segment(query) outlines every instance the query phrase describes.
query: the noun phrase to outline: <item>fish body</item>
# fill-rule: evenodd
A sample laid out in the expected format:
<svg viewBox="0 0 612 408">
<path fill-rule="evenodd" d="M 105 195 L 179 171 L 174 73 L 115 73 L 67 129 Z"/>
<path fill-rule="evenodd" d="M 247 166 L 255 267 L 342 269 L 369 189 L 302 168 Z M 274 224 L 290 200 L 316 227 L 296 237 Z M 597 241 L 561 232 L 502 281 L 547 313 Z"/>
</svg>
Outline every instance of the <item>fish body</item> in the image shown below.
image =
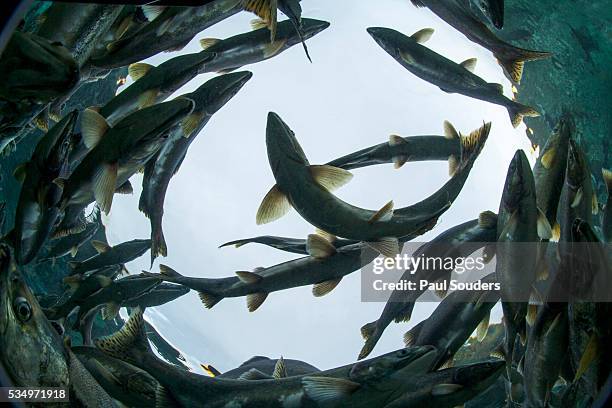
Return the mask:
<svg viewBox="0 0 612 408">
<path fill-rule="evenodd" d="M 419 347 L 401 350 L 395 353 L 405 354 L 401 370 L 383 373 L 383 377 L 373 385 L 354 382 L 348 378 L 352 365 L 325 371 L 311 375 L 251 381 L 227 379 L 198 375 L 165 363 L 153 355 L 144 335 L 144 323 L 141 310 L 136 310 L 121 331 L 112 337 L 96 340 L 96 346 L 106 353 L 143 369 L 156 378 L 162 387 L 157 393 L 159 404 L 159 398 L 175 400 L 180 406 L 197 406 L 205 397 L 207 407 L 216 408 L 238 404 L 243 407 L 281 407 L 289 405 L 304 407 L 312 407 L 331 402 L 320 395 L 325 389 L 334 396 L 333 402 L 357 407 L 380 406 L 383 401 L 399 397 L 408 380 L 419 374 L 427 372 L 436 351 L 429 347 Z"/>
<path fill-rule="evenodd" d="M 504 0 L 469 0 L 471 4 L 475 6 L 497 29 L 502 29 L 504 22 Z"/>
<path fill-rule="evenodd" d="M 433 195 L 414 205 L 394 210 L 392 201 L 378 211 L 363 209 L 352 205 L 338 198 L 322 185 L 322 181 L 315 171 L 323 170 L 323 174 L 330 172 L 335 175 L 334 184 L 340 185 L 348 180 L 347 171 L 327 166 L 311 166 L 290 128 L 274 113 L 269 113 L 266 140 L 269 162 L 275 178 L 276 184 L 266 197 L 259 209 L 257 219 L 258 223 L 265 223 L 280 217 L 292 206 L 307 221 L 319 229 L 343 238 L 364 241 L 389 257 L 398 253 L 398 238 L 411 236 L 416 237 L 433 228 L 439 216 L 447 210 L 461 190 L 473 165 L 487 138 L 490 130 L 490 124 L 486 124 L 477 132 L 462 139 L 464 151 L 461 162 L 452 178 Z"/>
<path fill-rule="evenodd" d="M 59 213 L 57 206 L 62 194 L 62 187 L 54 182 L 62 173 L 66 166 L 68 151 L 68 141 L 72 134 L 77 120 L 78 112 L 74 110 L 54 126 L 40 139 L 29 161 L 17 167 L 14 175 L 23 181 L 16 212 L 14 234 L 16 257 L 19 264 L 26 264 L 33 260 L 51 233 Z"/>
<path fill-rule="evenodd" d="M 113 127 L 108 129 L 97 143 L 91 142 L 94 146 L 74 170 L 66 181 L 62 201 L 62 208 L 72 205 L 80 205 L 84 207 L 96 200 L 104 212 L 109 213 L 114 191 L 121 186 L 147 162 L 161 147 L 167 139 L 167 133 L 179 124 L 182 119 L 192 112 L 194 102 L 184 98 L 178 98 L 173 101 L 162 103 L 137 111 L 123 119 Z M 90 116 L 97 116 L 91 112 Z"/>
<path fill-rule="evenodd" d="M 255 356 L 241 364 L 240 366 L 216 376 L 219 378 L 223 378 L 238 379 L 243 374 L 253 369 L 257 370 L 272 378 L 276 365 L 279 360 L 260 356 Z M 303 361 L 290 359 L 283 359 L 287 377 L 296 376 L 320 372 L 321 370 Z"/>
<path fill-rule="evenodd" d="M 188 293 L 191 289 L 180 285 L 165 283 L 160 283 L 150 291 L 136 297 L 128 299 L 120 304 L 121 307 L 139 307 L 143 308 L 160 306 L 170 302 Z"/>
<path fill-rule="evenodd" d="M 535 183 L 530 165 L 523 151 L 519 149 L 515 154 L 509 166 L 498 214 L 498 235 L 496 273 L 498 281 L 501 285 L 501 296 L 506 332 L 506 357 L 511 362 L 517 333 L 524 339 L 526 335 L 526 314 L 532 286 L 536 279 L 536 265 L 538 250 L 538 212 L 535 193 Z"/>
<path fill-rule="evenodd" d="M 113 398 L 129 406 L 155 406 L 155 392 L 159 383 L 154 378 L 144 371 L 132 365 L 120 360 L 110 357 L 94 347 L 84 346 L 77 346 L 72 348 L 72 351 L 84 366 L 109 394 Z"/>
<path fill-rule="evenodd" d="M 471 41 L 491 51 L 502 67 L 506 76 L 512 81 L 518 84 L 521 79 L 525 61 L 534 60 L 550 57 L 551 53 L 528 50 L 516 47 L 501 40 L 483 23 L 476 18 L 466 7 L 456 0 L 411 0 L 413 4 L 419 7 L 423 6 L 428 8 L 440 18 L 463 34 Z"/>
<path fill-rule="evenodd" d="M 147 239 L 136 239 L 124 242 L 112 247 L 95 240 L 95 246 L 99 253 L 81 262 L 75 261 L 69 263 L 71 270 L 71 275 L 82 275 L 89 271 L 95 270 L 109 266 L 124 264 L 129 262 L 143 255 L 150 247 L 151 241 Z"/>
<path fill-rule="evenodd" d="M 507 109 L 513 126 L 518 127 L 524 116 L 539 116 L 538 111 L 509 99 L 503 95 L 503 88 L 501 84 L 489 83 L 470 71 L 467 61 L 463 63 L 465 66 L 454 62 L 420 44 L 425 41 L 431 34 L 431 29 L 422 30 L 409 37 L 397 31 L 388 28 L 372 27 L 367 30 L 377 43 L 402 66 L 418 77 L 438 87 L 443 91 L 449 93 L 456 93 L 502 106 Z"/>
<path fill-rule="evenodd" d="M 204 44 L 211 43 L 212 45 L 206 46 L 205 51 L 217 54 L 204 68 L 202 72 L 226 72 L 271 58 L 277 55 L 304 40 L 309 39 L 329 27 L 330 23 L 325 21 L 303 18 L 301 22 L 301 34 L 295 27 L 292 21 L 288 20 L 279 23 L 275 39 L 270 43 L 270 34 L 267 28 L 261 28 L 257 30 L 237 35 L 224 40 L 214 40 L 206 39 L 201 42 Z"/>
<path fill-rule="evenodd" d="M 223 244 L 219 247 L 224 247 L 232 245 L 237 248 L 250 243 L 257 243 L 281 250 L 287 252 L 308 255 L 307 240 L 305 239 L 301 239 L 273 236 L 259 236 L 257 237 L 235 240 Z M 336 239 L 332 242 L 336 250 L 345 246 L 358 243 L 358 241 L 341 239 Z"/>
<path fill-rule="evenodd" d="M 160 52 L 182 48 L 193 39 L 196 34 L 229 17 L 244 9 L 244 0 L 217 0 L 198 7 L 166 7 L 158 16 L 138 30 L 108 45 L 108 50 L 105 54 L 92 59 L 91 63 L 97 67 L 110 69 L 128 65 L 148 58 Z"/>
<path fill-rule="evenodd" d="M 135 82 L 110 100 L 107 104 L 100 108 L 99 112 L 108 122 L 112 126 L 130 114 L 140 109 L 163 101 L 196 76 L 205 64 L 213 58 L 214 54 L 205 52 L 177 56 L 155 67 L 147 64 L 141 63 L 131 65 L 129 71 L 135 80 Z"/>
<path fill-rule="evenodd" d="M 193 92 L 184 96 L 194 102 L 194 109 L 183 121 L 183 125 L 170 133 L 168 139 L 156 155 L 155 160 L 151 160 L 145 168 L 143 180 L 143 189 L 139 203 L 139 209 L 150 219 L 152 247 L 151 254 L 151 263 L 158 255 L 167 256 L 167 248 L 163 233 L 162 222 L 165 196 L 170 180 L 178 170 L 187 153 L 189 147 L 215 113 L 234 97 L 252 76 L 252 72 L 244 71 L 219 76 L 208 81 Z"/>
<path fill-rule="evenodd" d="M 101 224 L 101 215 L 98 209 L 93 221 L 87 223 L 82 231 L 77 233 L 55 238 L 49 242 L 47 251 L 44 254 L 44 256 L 38 258 L 38 262 L 42 262 L 62 257 L 68 254 L 76 255 L 79 248 L 85 243 L 90 241 L 97 232 Z"/>
<path fill-rule="evenodd" d="M 446 363 L 452 363 L 453 356 L 466 341 L 478 326 L 482 323 L 482 330 L 485 334 L 488 327 L 489 315 L 490 311 L 500 298 L 500 292 L 488 288 L 483 290 L 469 291 L 456 291 L 448 295 L 438 306 L 430 316 L 419 328 L 410 341 L 410 345 L 420 346 L 427 345 L 434 346 L 439 352 L 439 356 L 435 363 L 434 367 L 439 368 Z M 480 279 L 485 283 L 495 283 L 494 273 Z"/>
<path fill-rule="evenodd" d="M 406 137 L 392 136 L 389 142 L 365 148 L 327 163 L 329 165 L 347 170 L 374 165 L 389 163 L 395 163 L 395 167 L 399 167 L 406 162 L 429 161 L 438 160 L 446 161 L 453 157 L 459 159 L 461 153 L 460 138 L 429 135 L 426 136 L 412 136 Z"/>
<path fill-rule="evenodd" d="M 424 244 L 414 253 L 413 257 L 421 256 L 434 258 L 438 257 L 443 258 L 449 257 L 460 258 L 468 256 L 487 242 L 495 242 L 497 235 L 496 215 L 488 212 L 477 219 L 460 224 L 440 234 L 429 243 Z M 380 316 L 376 321 L 364 325 L 361 330 L 366 342 L 360 353 L 360 359 L 369 355 L 387 327 L 392 321 L 399 322 L 410 320 L 416 300 L 424 293 L 425 289 L 421 290 L 414 290 L 408 291 L 393 291 Z M 430 282 L 449 279 L 452 271 L 445 268 L 439 269 L 433 270 L 419 270 L 415 272 L 408 270 L 402 275 L 401 280 L 412 281 L 416 282 L 421 279 L 426 279 Z"/>
<path fill-rule="evenodd" d="M 608 243 L 612 242 L 612 171 L 605 169 L 602 170 L 604 182 L 606 186 L 607 196 L 607 200 L 604 208 L 602 220 L 602 232 L 604 241 Z"/>
</svg>

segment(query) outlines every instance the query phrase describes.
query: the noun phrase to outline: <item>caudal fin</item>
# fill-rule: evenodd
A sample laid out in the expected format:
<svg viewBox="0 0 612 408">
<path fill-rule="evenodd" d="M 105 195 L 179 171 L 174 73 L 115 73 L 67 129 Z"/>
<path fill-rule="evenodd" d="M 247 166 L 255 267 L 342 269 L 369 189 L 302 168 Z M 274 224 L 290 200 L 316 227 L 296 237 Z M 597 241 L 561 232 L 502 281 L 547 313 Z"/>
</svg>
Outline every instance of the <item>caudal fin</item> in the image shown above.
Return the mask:
<svg viewBox="0 0 612 408">
<path fill-rule="evenodd" d="M 119 331 L 111 335 L 95 340 L 96 347 L 106 354 L 110 356 L 133 364 L 138 366 L 140 361 L 140 356 L 147 353 L 152 353 L 145 331 L 145 324 L 143 316 L 144 311 L 139 306 L 133 310 L 128 320 Z"/>
<path fill-rule="evenodd" d="M 156 221 L 152 220 L 151 225 L 152 229 L 151 236 L 151 267 L 158 256 L 167 257 L 167 247 L 164 236 L 163 231 L 161 224 L 161 219 Z"/>
<path fill-rule="evenodd" d="M 514 52 L 512 52 L 510 56 L 495 54 L 499 64 L 503 69 L 506 76 L 515 84 L 520 84 L 523 73 L 524 65 L 525 61 L 537 60 L 550 57 L 552 54 L 548 52 L 533 51 L 514 47 Z"/>
<path fill-rule="evenodd" d="M 483 126 L 473 131 L 468 135 L 461 135 L 460 139 L 461 155 L 461 159 L 453 174 L 467 167 L 472 165 L 482 150 L 488 138 L 491 128 L 491 122 L 483 123 Z"/>
<path fill-rule="evenodd" d="M 374 321 L 365 325 L 361 328 L 361 332 L 362 336 L 366 341 L 358 356 L 358 361 L 366 357 L 370 354 L 377 343 L 380 337 L 379 329 L 377 331 L 377 325 L 378 321 Z"/>
<path fill-rule="evenodd" d="M 514 128 L 516 128 L 520 125 L 522 121 L 525 116 L 530 117 L 537 117 L 541 114 L 533 108 L 528 106 L 517 103 L 513 103 L 507 107 L 511 122 Z"/>
</svg>

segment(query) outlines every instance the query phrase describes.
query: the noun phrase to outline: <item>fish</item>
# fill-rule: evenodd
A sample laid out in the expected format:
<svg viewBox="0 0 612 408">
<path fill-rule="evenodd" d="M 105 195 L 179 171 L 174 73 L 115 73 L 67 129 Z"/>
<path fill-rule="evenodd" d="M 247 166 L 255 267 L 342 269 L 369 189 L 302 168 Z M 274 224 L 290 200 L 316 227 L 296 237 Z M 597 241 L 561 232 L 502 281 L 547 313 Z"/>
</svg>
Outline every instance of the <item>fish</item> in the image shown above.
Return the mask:
<svg viewBox="0 0 612 408">
<path fill-rule="evenodd" d="M 0 152 L 4 151 L 9 152 L 25 132 L 29 130 L 29 124 L 44 110 L 46 105 L 55 99 L 71 91 L 78 84 L 80 77 L 80 73 L 77 63 L 67 50 L 59 44 L 52 43 L 45 39 L 34 34 L 24 33 L 16 31 L 3 52 L 0 61 L 0 74 L 3 80 L 0 84 L 0 138 Z"/>
<path fill-rule="evenodd" d="M 115 407 L 114 403 L 106 392 L 84 368 L 58 333 L 56 329 L 45 316 L 32 292 L 25 282 L 11 255 L 11 248 L 0 243 L 0 363 L 6 370 L 14 386 L 23 387 L 49 387 L 68 389 L 70 401 L 90 407 Z M 64 406 L 66 403 L 50 403 L 50 406 Z"/>
<path fill-rule="evenodd" d="M 504 0 L 470 0 L 471 4 L 473 4 L 497 29 L 502 29 L 504 22 Z"/>
<path fill-rule="evenodd" d="M 121 67 L 144 60 L 163 51 L 178 50 L 184 47 L 199 33 L 219 22 L 245 9 L 246 0 L 217 0 L 198 7 L 158 7 L 154 5 L 146 6 L 143 9 L 150 22 L 135 32 L 107 45 L 107 52 L 91 59 L 91 64 L 97 67 L 109 69 Z"/>
<path fill-rule="evenodd" d="M 260 236 L 256 237 L 236 240 L 222 244 L 220 247 L 234 246 L 238 248 L 250 243 L 256 243 L 261 244 L 287 252 L 306 255 L 308 254 L 308 247 L 306 239 L 302 239 L 274 236 Z M 349 245 L 358 243 L 360 241 L 340 239 L 334 237 L 330 240 L 336 249 Z"/>
<path fill-rule="evenodd" d="M 161 279 L 188 287 L 197 292 L 205 308 L 211 308 L 224 298 L 246 296 L 247 309 L 252 313 L 261 306 L 270 293 L 290 288 L 308 285 L 313 285 L 313 295 L 319 297 L 328 294 L 339 284 L 343 277 L 361 268 L 377 257 L 377 253 L 360 243 L 346 246 L 337 250 L 333 249 L 330 243 L 326 244 L 321 238 L 311 236 L 311 241 L 316 242 L 315 246 L 320 247 L 319 252 L 329 251 L 328 257 L 307 256 L 265 268 L 258 268 L 253 271 L 237 271 L 236 276 L 223 278 L 196 278 L 184 276 L 167 265 L 160 264 L 160 273 L 154 273 L 143 271 L 144 275 Z"/>
<path fill-rule="evenodd" d="M 418 330 L 411 330 L 405 334 L 405 344 L 409 346 L 417 346 L 430 345 L 435 347 L 439 353 L 438 357 L 434 364 L 435 369 L 452 366 L 455 353 L 462 347 L 473 332 L 477 329 L 477 337 L 481 341 L 485 338 L 488 328 L 490 311 L 500 298 L 499 290 L 488 288 L 486 289 L 469 291 L 465 290 L 459 290 L 450 294 L 441 302 L 427 319 L 417 326 Z M 496 283 L 495 273 L 492 273 L 478 280 L 489 285 Z"/>
<path fill-rule="evenodd" d="M 608 243 L 612 242 L 612 171 L 606 169 L 602 169 L 602 175 L 604 182 L 606 186 L 607 196 L 607 200 L 604 208 L 602 220 L 602 232 L 604 241 Z"/>
<path fill-rule="evenodd" d="M 503 85 L 495 83 L 489 83 L 473 73 L 477 59 L 471 58 L 459 64 L 437 53 L 421 44 L 427 41 L 433 33 L 433 29 L 427 28 L 417 31 L 409 37 L 393 29 L 381 27 L 371 27 L 366 29 L 381 48 L 382 48 L 401 65 L 416 76 L 438 87 L 443 91 L 449 93 L 458 93 L 473 98 L 485 101 L 505 107 L 508 111 L 512 125 L 517 128 L 525 116 L 534 117 L 540 114 L 534 109 L 509 99 L 503 95 Z"/>
<path fill-rule="evenodd" d="M 128 406 L 155 406 L 155 393 L 159 383 L 150 375 L 144 371 L 132 365 L 120 360 L 108 356 L 95 347 L 89 346 L 74 346 L 72 351 L 83 365 L 106 391 L 113 398 Z"/>
<path fill-rule="evenodd" d="M 69 254 L 74 258 L 77 254 L 80 247 L 91 240 L 102 224 L 101 217 L 101 213 L 96 206 L 92 215 L 92 222 L 87 222 L 82 232 L 59 237 L 51 240 L 48 244 L 43 256 L 39 256 L 36 260 L 40 263 L 50 260 L 54 261 L 55 259 L 60 258 Z"/>
<path fill-rule="evenodd" d="M 256 63 L 273 57 L 279 54 L 302 41 L 308 40 L 329 27 L 329 22 L 314 19 L 302 18 L 301 23 L 301 32 L 296 29 L 292 21 L 287 20 L 279 23 L 275 40 L 271 42 L 266 28 L 260 28 L 253 31 L 237 35 L 223 40 L 210 38 L 205 38 L 200 41 L 202 48 L 207 52 L 216 53 L 215 57 L 203 67 L 203 72 L 229 72 L 249 64 Z"/>
<path fill-rule="evenodd" d="M 559 235 L 559 225 L 557 221 L 557 212 L 565 178 L 565 172 L 570 139 L 572 132 L 573 126 L 571 118 L 567 111 L 560 118 L 554 130 L 548 138 L 539 156 L 533 169 L 533 173 L 535 181 L 537 206 L 544 212 L 549 223 Z"/>
<path fill-rule="evenodd" d="M 536 264 L 538 256 L 540 238 L 550 239 L 551 229 L 545 216 L 537 207 L 535 192 L 535 183 L 531 167 L 523 150 L 517 150 L 509 165 L 499 208 L 497 228 L 498 234 L 496 273 L 498 281 L 501 285 L 501 293 L 502 307 L 504 316 L 503 320 L 506 331 L 505 336 L 505 354 L 508 365 L 513 360 L 514 345 L 518 333 L 522 340 L 526 340 L 526 319 L 529 299 L 533 284 L 536 280 Z"/>
<path fill-rule="evenodd" d="M 514 83 L 519 84 L 523 73 L 523 69 L 525 61 L 537 60 L 550 57 L 552 53 L 546 52 L 529 50 L 516 47 L 501 40 L 484 24 L 474 17 L 472 13 L 463 6 L 456 0 L 410 0 L 416 7 L 427 7 L 440 18 L 467 37 L 471 41 L 491 51 L 503 69 L 505 75 Z"/>
<path fill-rule="evenodd" d="M 417 257 L 463 258 L 469 255 L 488 242 L 495 242 L 497 237 L 497 215 L 491 212 L 482 212 L 478 219 L 468 221 L 453 227 L 439 235 L 429 242 L 419 247 L 412 256 Z M 408 291 L 393 291 L 384 307 L 383 311 L 378 319 L 365 325 L 361 329 L 361 333 L 366 342 L 361 350 L 358 358 L 362 359 L 369 355 L 386 329 L 392 321 L 399 322 L 410 320 L 416 300 L 424 293 L 426 289 L 417 289 Z M 430 282 L 448 280 L 452 271 L 445 268 L 436 270 L 420 270 L 414 271 L 408 270 L 402 274 L 401 280 L 412 281 L 417 281 L 421 279 L 426 279 Z"/>
<path fill-rule="evenodd" d="M 110 336 L 95 340 L 96 347 L 112 357 L 120 359 L 136 366 L 146 371 L 158 380 L 160 386 L 157 391 L 157 404 L 173 402 L 180 406 L 194 406 L 205 397 L 207 407 L 216 408 L 239 403 L 244 408 L 261 406 L 272 407 L 280 407 L 289 405 L 311 407 L 335 401 L 357 407 L 379 406 L 392 395 L 398 394 L 414 376 L 427 372 L 436 351 L 431 347 L 418 347 L 399 350 L 395 353 L 404 354 L 402 369 L 392 372 L 386 372 L 379 381 L 367 386 L 352 381 L 347 377 L 353 365 L 336 368 L 311 375 L 251 381 L 228 379 L 200 375 L 183 370 L 163 362 L 153 355 L 144 333 L 144 322 L 142 308 L 133 311 L 129 319 L 120 331 Z"/>
<path fill-rule="evenodd" d="M 278 5 L 278 9 L 284 13 L 293 23 L 300 37 L 301 41 L 306 57 L 312 64 L 312 60 L 309 54 L 309 52 L 304 36 L 303 28 L 302 23 L 302 9 L 300 4 L 301 0 L 279 0 Z"/>
<path fill-rule="evenodd" d="M 113 126 L 127 116 L 136 111 L 163 101 L 196 76 L 204 65 L 213 59 L 214 53 L 203 52 L 180 55 L 155 66 L 142 62 L 131 64 L 128 68 L 129 75 L 135 82 L 126 88 L 98 110 L 99 114 L 104 117 L 109 125 Z"/>
<path fill-rule="evenodd" d="M 181 126 L 169 134 L 168 139 L 156 155 L 144 168 L 143 187 L 139 202 L 139 209 L 150 219 L 151 227 L 151 266 L 158 255 L 167 256 L 167 246 L 164 238 L 162 224 L 165 196 L 170 180 L 178 171 L 187 154 L 189 146 L 201 132 L 212 116 L 234 97 L 252 76 L 252 72 L 244 71 L 218 76 L 208 81 L 193 92 L 183 96 L 193 101 L 195 105 L 193 111 L 182 120 Z"/>
<path fill-rule="evenodd" d="M 84 110 L 83 115 L 89 119 L 83 119 L 82 130 L 85 143 L 91 149 L 65 182 L 60 209 L 65 209 L 70 205 L 79 205 L 83 208 L 95 200 L 103 213 L 109 214 L 114 192 L 128 182 L 129 178 L 139 170 L 161 147 L 167 139 L 167 133 L 175 127 L 180 125 L 180 121 L 192 112 L 194 105 L 193 101 L 183 98 L 177 99 L 148 107 L 135 112 L 122 120 L 113 127 L 109 127 L 104 118 L 92 110 Z"/>
<path fill-rule="evenodd" d="M 348 171 L 325 165 L 311 166 L 290 128 L 276 113 L 269 112 L 266 139 L 269 163 L 277 184 L 268 192 L 258 210 L 256 218 L 257 225 L 270 222 L 283 216 L 292 206 L 308 222 L 317 228 L 335 236 L 362 241 L 385 256 L 394 257 L 399 251 L 397 238 L 410 236 L 414 238 L 433 228 L 439 216 L 445 212 L 460 192 L 476 159 L 488 137 L 491 126 L 487 123 L 477 131 L 461 139 L 462 147 L 461 161 L 451 179 L 434 194 L 420 202 L 410 206 L 394 210 L 392 200 L 379 210 L 374 211 L 356 207 L 336 197 L 329 191 L 347 183 L 353 175 Z"/>
<path fill-rule="evenodd" d="M 450 368 L 429 373 L 414 379 L 413 390 L 387 404 L 383 408 L 423 407 L 450 408 L 461 405 L 481 393 L 492 385 L 503 371 L 504 363 L 499 361 L 486 361 Z"/>
<path fill-rule="evenodd" d="M 14 173 L 15 178 L 22 183 L 16 210 L 13 237 L 15 245 L 16 261 L 21 265 L 27 264 L 34 259 L 50 235 L 59 214 L 57 206 L 62 194 L 62 186 L 56 182 L 66 167 L 68 152 L 68 143 L 77 122 L 78 111 L 73 111 L 54 126 L 39 140 L 30 159 L 16 167 Z"/>
<path fill-rule="evenodd" d="M 386 163 L 393 163 L 395 168 L 398 169 L 408 162 L 441 160 L 449 163 L 449 175 L 453 174 L 459 162 L 461 153 L 460 133 L 456 131 L 450 122 L 444 121 L 445 136 L 428 135 L 403 137 L 396 135 L 391 135 L 388 142 L 365 148 L 337 159 L 330 161 L 327 165 L 347 170 Z"/>
<path fill-rule="evenodd" d="M 87 298 L 103 288 L 110 286 L 115 278 L 119 275 L 123 268 L 123 265 L 112 265 L 96 270 L 84 275 L 76 275 L 65 277 L 62 282 L 70 287 L 67 292 L 70 295 L 61 297 L 62 301 L 53 305 L 44 311 L 47 317 L 51 320 L 59 320 L 67 317 L 76 307 L 81 305 Z"/>
<path fill-rule="evenodd" d="M 82 261 L 70 261 L 69 264 L 71 275 L 82 275 L 89 271 L 95 270 L 109 266 L 124 264 L 138 258 L 150 249 L 151 243 L 150 239 L 136 239 L 127 241 L 111 247 L 111 246 L 103 242 L 95 240 L 91 241 L 91 244 L 98 253 L 98 254 Z"/>
<path fill-rule="evenodd" d="M 244 362 L 240 366 L 221 374 L 221 372 L 214 377 L 233 379 L 256 379 L 268 379 L 289 377 L 315 373 L 322 371 L 317 368 L 305 362 L 299 360 L 279 358 L 281 359 L 271 359 L 267 357 L 259 356 L 255 356 Z M 282 364 L 282 369 L 278 367 Z M 210 366 L 206 366 L 211 371 Z M 273 376 L 277 373 L 276 377 Z M 282 370 L 282 376 L 280 373 Z"/>
<path fill-rule="evenodd" d="M 181 285 L 166 283 L 160 283 L 151 290 L 135 297 L 126 299 L 119 303 L 111 302 L 106 305 L 101 311 L 104 320 L 112 320 L 117 316 L 120 308 L 123 307 L 132 308 L 139 307 L 143 308 L 160 306 L 175 300 L 188 293 L 190 289 Z"/>
<path fill-rule="evenodd" d="M 104 320 L 112 320 L 119 312 L 121 305 L 150 292 L 156 288 L 161 282 L 159 279 L 137 275 L 132 275 L 127 277 L 113 281 L 108 285 L 87 297 L 79 305 L 79 309 L 77 317 L 77 325 L 81 325 L 87 316 L 97 312 L 99 306 L 102 306 L 102 312 Z M 90 344 L 87 340 L 83 344 Z"/>
<path fill-rule="evenodd" d="M 593 213 L 598 211 L 597 201 L 593 186 L 588 162 L 585 154 L 582 148 L 574 139 L 570 139 L 569 144 L 565 181 L 559 205 L 558 216 L 560 227 L 560 241 L 567 243 L 572 242 L 571 233 L 572 225 L 575 219 L 579 218 L 587 222 L 591 221 Z"/>
<path fill-rule="evenodd" d="M 124 6 L 120 5 L 98 4 L 75 4 L 55 3 L 45 13 L 44 22 L 37 31 L 38 35 L 52 42 L 57 42 L 63 45 L 71 54 L 80 68 L 85 64 L 95 49 L 96 43 L 100 41 L 116 20 L 123 10 Z"/>
</svg>

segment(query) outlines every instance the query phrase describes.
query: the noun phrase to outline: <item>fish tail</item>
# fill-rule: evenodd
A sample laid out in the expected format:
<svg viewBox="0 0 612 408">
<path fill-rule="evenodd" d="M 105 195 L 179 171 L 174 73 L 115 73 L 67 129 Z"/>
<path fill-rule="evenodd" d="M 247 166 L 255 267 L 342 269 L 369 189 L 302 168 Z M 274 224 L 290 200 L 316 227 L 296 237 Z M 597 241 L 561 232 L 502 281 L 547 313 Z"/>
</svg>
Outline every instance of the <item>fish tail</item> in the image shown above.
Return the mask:
<svg viewBox="0 0 612 408">
<path fill-rule="evenodd" d="M 151 265 L 158 256 L 167 257 L 167 247 L 163 232 L 161 222 L 161 218 L 151 223 L 152 228 L 151 239 Z"/>
<path fill-rule="evenodd" d="M 533 108 L 519 103 L 514 102 L 507 107 L 510 118 L 512 124 L 515 129 L 520 125 L 522 121 L 525 116 L 530 117 L 535 117 L 540 116 L 540 113 Z"/>
<path fill-rule="evenodd" d="M 512 52 L 503 55 L 495 54 L 499 64 L 503 69 L 506 76 L 515 84 L 520 84 L 523 72 L 524 64 L 525 61 L 537 60 L 547 58 L 553 55 L 549 52 L 534 51 L 516 47 L 512 47 Z"/>
<path fill-rule="evenodd" d="M 139 211 L 140 211 L 148 218 L 150 218 L 150 215 L 148 201 L 145 196 L 145 191 L 143 188 L 143 191 L 140 196 L 139 201 Z"/>
<path fill-rule="evenodd" d="M 487 140 L 491 129 L 491 122 L 483 123 L 483 126 L 473 131 L 468 135 L 462 135 L 460 139 L 461 155 L 461 160 L 456 172 L 467 167 L 472 164 L 479 155 Z"/>
<path fill-rule="evenodd" d="M 144 311 L 142 308 L 138 307 L 133 310 L 128 320 L 118 332 L 95 340 L 96 347 L 109 356 L 131 363 L 138 366 L 142 356 L 152 352 L 145 331 L 145 323 L 143 315 Z"/>
<path fill-rule="evenodd" d="M 371 353 L 381 336 L 380 332 L 378 329 L 378 321 L 374 321 L 369 323 L 368 323 L 361 328 L 361 332 L 362 336 L 366 341 L 358 356 L 358 361 L 366 357 Z"/>
</svg>

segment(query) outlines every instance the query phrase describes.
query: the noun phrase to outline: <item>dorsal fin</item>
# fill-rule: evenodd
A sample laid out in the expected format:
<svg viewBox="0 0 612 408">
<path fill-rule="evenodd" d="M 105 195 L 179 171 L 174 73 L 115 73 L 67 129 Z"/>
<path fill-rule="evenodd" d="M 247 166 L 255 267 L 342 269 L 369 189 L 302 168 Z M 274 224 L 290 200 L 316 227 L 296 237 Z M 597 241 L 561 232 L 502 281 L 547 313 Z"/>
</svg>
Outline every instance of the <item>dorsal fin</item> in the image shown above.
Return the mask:
<svg viewBox="0 0 612 408">
<path fill-rule="evenodd" d="M 91 243 L 92 247 L 99 253 L 103 253 L 108 251 L 112 248 L 108 244 L 98 240 L 92 240 Z"/>
<path fill-rule="evenodd" d="M 220 39 L 214 38 L 204 38 L 200 40 L 200 45 L 203 50 L 206 50 L 210 48 L 221 41 Z"/>
<path fill-rule="evenodd" d="M 128 73 L 132 80 L 136 81 L 143 77 L 154 67 L 153 65 L 141 62 L 137 62 L 129 65 L 128 69 Z"/>
<path fill-rule="evenodd" d="M 475 69 L 477 62 L 477 58 L 469 58 L 471 59 L 467 59 L 459 64 L 461 65 L 461 66 L 469 71 L 473 73 Z"/>
<path fill-rule="evenodd" d="M 412 39 L 419 43 L 423 43 L 429 40 L 433 34 L 435 29 L 431 28 L 425 28 L 418 31 L 411 35 Z"/>
</svg>

